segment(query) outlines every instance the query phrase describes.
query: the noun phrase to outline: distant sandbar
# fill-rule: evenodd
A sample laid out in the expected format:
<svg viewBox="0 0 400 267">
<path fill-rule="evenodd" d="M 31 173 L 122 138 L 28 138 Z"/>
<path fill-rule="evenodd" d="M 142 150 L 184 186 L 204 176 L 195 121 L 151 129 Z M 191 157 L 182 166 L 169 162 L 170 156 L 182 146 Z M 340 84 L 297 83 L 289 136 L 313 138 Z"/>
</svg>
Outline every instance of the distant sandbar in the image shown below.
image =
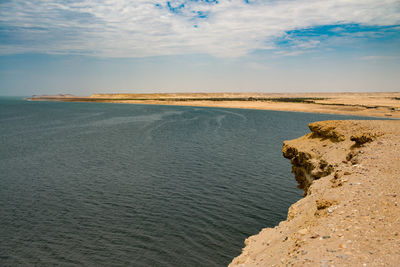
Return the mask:
<svg viewBox="0 0 400 267">
<path fill-rule="evenodd" d="M 149 94 L 94 94 L 88 97 L 78 97 L 71 95 L 55 95 L 33 96 L 27 100 L 38 101 L 57 101 L 80 102 L 95 102 L 118 103 L 145 104 L 212 107 L 254 109 L 319 113 L 363 116 L 400 118 L 400 92 L 388 92 L 386 93 L 171 93 Z"/>
</svg>

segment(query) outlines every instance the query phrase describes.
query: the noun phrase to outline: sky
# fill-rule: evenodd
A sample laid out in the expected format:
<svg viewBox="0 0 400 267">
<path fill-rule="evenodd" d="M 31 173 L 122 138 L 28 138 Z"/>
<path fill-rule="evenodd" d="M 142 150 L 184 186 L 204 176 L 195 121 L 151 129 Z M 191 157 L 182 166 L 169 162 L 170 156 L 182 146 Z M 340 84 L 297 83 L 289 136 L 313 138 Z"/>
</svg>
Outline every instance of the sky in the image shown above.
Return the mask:
<svg viewBox="0 0 400 267">
<path fill-rule="evenodd" d="M 89 95 L 93 93 L 209 92 L 369 92 L 400 91 L 400 0 L 162 0 L 66 0 L 62 1 L 40 0 L 0 0 L 0 95 L 27 96 L 31 95 L 68 93 L 78 95 Z"/>
</svg>

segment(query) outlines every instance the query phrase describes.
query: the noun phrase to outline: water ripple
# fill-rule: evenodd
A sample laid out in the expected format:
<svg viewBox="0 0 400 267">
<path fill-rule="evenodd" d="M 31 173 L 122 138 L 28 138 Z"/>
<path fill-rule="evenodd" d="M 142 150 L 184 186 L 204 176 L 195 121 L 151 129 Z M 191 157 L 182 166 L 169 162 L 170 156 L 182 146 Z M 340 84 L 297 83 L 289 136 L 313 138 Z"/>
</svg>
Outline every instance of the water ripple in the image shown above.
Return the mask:
<svg viewBox="0 0 400 267">
<path fill-rule="evenodd" d="M 307 131 L 307 123 L 315 119 L 331 119 L 335 116 L 309 114 L 243 110 L 141 105 L 29 102 L 3 99 L 0 108 L 0 204 L 0 266 L 51 266 L 55 265 L 72 266 L 80 265 L 121 266 L 225 266 L 240 252 L 245 238 L 258 232 L 264 227 L 273 226 L 286 217 L 288 206 L 302 196 L 291 173 L 289 163 L 280 155 L 282 140 L 296 137 Z"/>
</svg>

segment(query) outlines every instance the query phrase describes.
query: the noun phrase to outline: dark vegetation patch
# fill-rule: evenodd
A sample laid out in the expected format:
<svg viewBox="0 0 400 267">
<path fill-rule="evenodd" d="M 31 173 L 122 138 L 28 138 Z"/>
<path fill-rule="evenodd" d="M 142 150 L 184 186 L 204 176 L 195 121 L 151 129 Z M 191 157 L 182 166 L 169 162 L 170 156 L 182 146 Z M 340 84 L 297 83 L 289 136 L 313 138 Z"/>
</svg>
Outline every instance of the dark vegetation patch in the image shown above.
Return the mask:
<svg viewBox="0 0 400 267">
<path fill-rule="evenodd" d="M 315 103 L 315 101 L 320 100 L 325 100 L 325 98 L 271 98 L 268 100 L 276 102 L 287 102 L 304 103 Z"/>
<path fill-rule="evenodd" d="M 304 103 L 315 103 L 316 100 L 324 100 L 324 98 L 271 98 L 249 97 L 243 97 L 241 98 L 79 98 L 75 99 L 71 98 L 71 99 L 67 98 L 59 99 L 66 101 L 82 101 L 93 102 L 116 101 L 174 101 L 178 102 L 195 101 L 264 101 L 281 102 Z"/>
</svg>

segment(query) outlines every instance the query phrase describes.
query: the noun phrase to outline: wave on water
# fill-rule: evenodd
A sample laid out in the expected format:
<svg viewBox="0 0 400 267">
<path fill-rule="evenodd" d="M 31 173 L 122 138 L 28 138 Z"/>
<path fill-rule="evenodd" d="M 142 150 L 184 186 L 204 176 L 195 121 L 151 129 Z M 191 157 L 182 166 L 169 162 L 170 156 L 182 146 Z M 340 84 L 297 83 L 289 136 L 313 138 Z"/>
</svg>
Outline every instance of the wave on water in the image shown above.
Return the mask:
<svg viewBox="0 0 400 267">
<path fill-rule="evenodd" d="M 260 231 L 262 227 L 273 226 L 286 217 L 288 207 L 302 196 L 290 172 L 289 163 L 281 155 L 282 140 L 295 138 L 308 130 L 304 126 L 314 118 L 327 119 L 336 116 L 280 112 L 167 106 L 76 103 L 63 103 L 31 102 L 9 99 L 0 106 L 0 204 L 0 237 L 0 265 L 100 265 L 104 266 L 123 265 L 146 266 L 224 266 L 240 253 L 245 238 Z"/>
</svg>

